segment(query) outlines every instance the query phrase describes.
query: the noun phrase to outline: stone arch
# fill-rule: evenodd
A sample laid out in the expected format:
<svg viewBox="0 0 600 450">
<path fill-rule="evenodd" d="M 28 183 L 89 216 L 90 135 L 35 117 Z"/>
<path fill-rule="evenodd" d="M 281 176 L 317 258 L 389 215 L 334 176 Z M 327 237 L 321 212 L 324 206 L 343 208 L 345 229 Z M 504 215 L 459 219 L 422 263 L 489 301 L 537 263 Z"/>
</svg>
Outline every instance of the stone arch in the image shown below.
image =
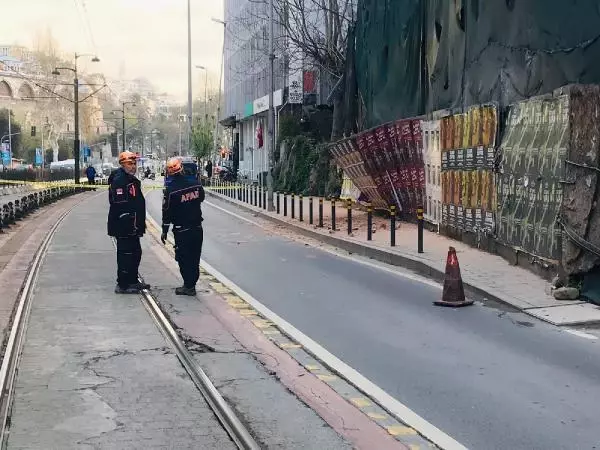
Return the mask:
<svg viewBox="0 0 600 450">
<path fill-rule="evenodd" d="M 22 83 L 18 91 L 18 96 L 23 99 L 28 100 L 32 100 L 34 96 L 34 92 L 32 88 L 28 83 L 24 82 L 25 83 Z"/>
<path fill-rule="evenodd" d="M 13 95 L 12 90 L 8 82 L 4 80 L 0 80 L 0 97 L 11 97 L 11 99 Z"/>
</svg>

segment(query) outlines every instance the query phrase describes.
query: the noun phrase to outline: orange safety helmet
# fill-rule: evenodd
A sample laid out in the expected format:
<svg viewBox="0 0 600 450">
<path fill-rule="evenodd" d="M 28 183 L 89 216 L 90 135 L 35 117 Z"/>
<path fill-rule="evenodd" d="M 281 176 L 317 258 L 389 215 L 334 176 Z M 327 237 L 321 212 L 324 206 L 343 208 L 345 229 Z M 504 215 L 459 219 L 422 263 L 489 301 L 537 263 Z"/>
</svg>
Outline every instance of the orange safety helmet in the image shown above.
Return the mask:
<svg viewBox="0 0 600 450">
<path fill-rule="evenodd" d="M 181 159 L 176 157 L 173 157 L 168 160 L 166 165 L 166 169 L 167 175 L 171 176 L 182 172 L 183 170 Z"/>
<path fill-rule="evenodd" d="M 125 151 L 121 153 L 120 154 L 118 160 L 119 160 L 119 164 L 122 164 L 126 162 L 136 162 L 137 157 L 135 153 L 129 151 Z"/>
</svg>

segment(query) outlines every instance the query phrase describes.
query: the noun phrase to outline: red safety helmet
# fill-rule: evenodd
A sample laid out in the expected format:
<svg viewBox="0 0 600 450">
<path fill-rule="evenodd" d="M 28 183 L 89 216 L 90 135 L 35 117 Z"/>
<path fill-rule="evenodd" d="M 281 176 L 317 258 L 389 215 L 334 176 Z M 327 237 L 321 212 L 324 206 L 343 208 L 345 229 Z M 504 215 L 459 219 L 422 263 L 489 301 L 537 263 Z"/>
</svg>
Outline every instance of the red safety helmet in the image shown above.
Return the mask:
<svg viewBox="0 0 600 450">
<path fill-rule="evenodd" d="M 122 164 L 128 162 L 136 162 L 137 158 L 136 154 L 132 152 L 128 151 L 125 151 L 119 154 L 119 164 Z"/>
</svg>

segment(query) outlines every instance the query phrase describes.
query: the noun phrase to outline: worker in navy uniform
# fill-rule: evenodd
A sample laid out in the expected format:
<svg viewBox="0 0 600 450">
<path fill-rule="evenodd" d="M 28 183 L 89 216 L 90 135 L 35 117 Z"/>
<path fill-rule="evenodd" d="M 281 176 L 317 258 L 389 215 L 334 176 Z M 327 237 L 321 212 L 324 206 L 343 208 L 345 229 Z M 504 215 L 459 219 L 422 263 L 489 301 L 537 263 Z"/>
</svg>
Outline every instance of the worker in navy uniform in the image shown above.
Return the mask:
<svg viewBox="0 0 600 450">
<path fill-rule="evenodd" d="M 146 227 L 145 220 L 146 208 L 140 180 L 135 177 L 137 166 L 136 154 L 126 150 L 119 155 L 119 163 L 121 167 L 112 173 L 109 180 L 109 200 L 110 206 L 107 225 L 108 235 L 115 238 L 117 247 L 117 285 L 114 292 L 122 294 L 133 294 L 138 293 L 143 289 L 148 289 L 149 285 L 140 283 L 138 279 L 138 270 L 142 254 L 140 238 L 145 232 Z"/>
<path fill-rule="evenodd" d="M 173 233 L 175 240 L 175 256 L 178 263 L 183 281 L 183 286 L 176 289 L 176 294 L 194 296 L 196 292 L 195 287 L 199 277 L 200 259 L 203 241 L 203 236 L 201 203 L 205 197 L 204 189 L 198 181 L 184 176 L 182 161 L 178 158 L 171 158 L 167 163 L 166 170 L 167 176 L 171 178 L 164 192 L 162 212 L 162 231 L 161 240 L 165 244 L 170 225 L 173 224 Z"/>
</svg>

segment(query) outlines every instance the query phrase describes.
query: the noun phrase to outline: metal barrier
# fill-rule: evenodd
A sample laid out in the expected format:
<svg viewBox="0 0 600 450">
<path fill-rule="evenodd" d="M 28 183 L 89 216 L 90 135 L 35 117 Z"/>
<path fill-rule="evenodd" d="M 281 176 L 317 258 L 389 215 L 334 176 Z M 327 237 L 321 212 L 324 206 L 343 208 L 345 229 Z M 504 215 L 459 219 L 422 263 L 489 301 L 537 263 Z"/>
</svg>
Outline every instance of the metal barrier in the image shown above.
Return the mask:
<svg viewBox="0 0 600 450">
<path fill-rule="evenodd" d="M 21 220 L 39 208 L 54 202 L 61 198 L 83 191 L 84 190 L 74 185 L 68 187 L 60 186 L 47 188 L 27 194 L 13 200 L 2 201 L 0 196 L 0 232 L 4 232 L 4 230 L 8 228 L 19 220 Z"/>
</svg>

